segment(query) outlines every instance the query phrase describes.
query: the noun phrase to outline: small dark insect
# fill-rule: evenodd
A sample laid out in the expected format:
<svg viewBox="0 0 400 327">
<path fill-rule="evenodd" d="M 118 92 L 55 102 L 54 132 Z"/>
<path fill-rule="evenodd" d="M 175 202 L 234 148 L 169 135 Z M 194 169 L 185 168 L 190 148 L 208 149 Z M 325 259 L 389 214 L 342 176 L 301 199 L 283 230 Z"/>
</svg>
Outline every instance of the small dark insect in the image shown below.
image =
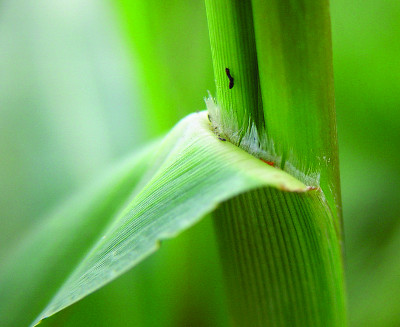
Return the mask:
<svg viewBox="0 0 400 327">
<path fill-rule="evenodd" d="M 208 115 L 208 119 L 211 123 L 211 117 L 208 113 L 207 117 Z"/>
<path fill-rule="evenodd" d="M 229 78 L 229 89 L 232 89 L 234 85 L 234 79 L 230 74 L 230 70 L 229 68 L 225 68 L 226 73 L 228 78 Z"/>
<path fill-rule="evenodd" d="M 221 137 L 218 137 L 218 139 L 222 141 L 226 141 L 226 139 Z"/>
</svg>

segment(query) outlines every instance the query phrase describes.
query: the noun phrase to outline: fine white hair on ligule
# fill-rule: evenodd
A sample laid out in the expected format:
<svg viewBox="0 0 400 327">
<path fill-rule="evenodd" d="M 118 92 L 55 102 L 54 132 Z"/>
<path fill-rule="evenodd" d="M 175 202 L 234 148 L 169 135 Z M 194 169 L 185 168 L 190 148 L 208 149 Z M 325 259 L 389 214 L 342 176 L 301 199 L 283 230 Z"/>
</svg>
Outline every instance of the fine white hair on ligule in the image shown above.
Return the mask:
<svg viewBox="0 0 400 327">
<path fill-rule="evenodd" d="M 275 167 L 280 167 L 282 162 L 282 156 L 278 155 L 275 150 L 274 142 L 266 136 L 266 133 L 259 134 L 257 127 L 250 118 L 246 132 L 243 127 L 239 128 L 237 120 L 233 114 L 224 114 L 220 107 L 208 90 L 208 97 L 204 98 L 208 111 L 212 130 L 219 136 L 225 138 L 234 144 L 256 157 L 266 161 L 273 162 Z M 319 187 L 320 181 L 320 173 L 305 167 L 299 167 L 303 164 L 296 158 L 292 150 L 286 156 L 284 170 L 297 178 L 307 185 Z M 231 110 L 232 113 L 235 111 Z"/>
<path fill-rule="evenodd" d="M 276 162 L 277 157 L 274 148 L 273 141 L 268 140 L 266 136 L 260 136 L 254 123 L 249 119 L 247 131 L 242 127 L 239 128 L 237 120 L 233 115 L 223 114 L 219 106 L 209 92 L 209 96 L 204 99 L 207 107 L 212 128 L 214 132 L 228 139 L 232 143 L 240 147 L 256 157 Z M 263 149 L 269 149 L 269 152 L 264 151 Z"/>
</svg>

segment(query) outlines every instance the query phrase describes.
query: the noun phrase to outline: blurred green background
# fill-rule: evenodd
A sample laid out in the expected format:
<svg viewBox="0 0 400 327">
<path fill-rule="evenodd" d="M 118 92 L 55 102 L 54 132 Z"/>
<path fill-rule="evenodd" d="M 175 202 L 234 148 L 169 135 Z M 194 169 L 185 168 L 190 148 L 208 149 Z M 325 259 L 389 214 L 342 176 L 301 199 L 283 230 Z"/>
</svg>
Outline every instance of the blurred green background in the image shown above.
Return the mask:
<svg viewBox="0 0 400 327">
<path fill-rule="evenodd" d="M 144 144 L 148 140 L 164 133 L 188 113 L 205 109 L 203 98 L 209 90 L 215 94 L 205 9 L 203 1 L 184 1 L 72 0 L 68 1 L 30 0 L 2 0 L 0 8 L 0 260 L 51 208 L 98 177 L 108 167 Z M 400 326 L 400 174 L 399 170 L 400 128 L 400 6 L 399 0 L 331 0 L 336 97 L 345 231 L 348 301 L 351 326 Z M 165 242 L 160 250 L 141 265 L 99 291 L 44 322 L 45 326 L 226 326 L 229 320 L 226 308 L 221 274 L 210 218 L 206 219 L 176 239 Z"/>
</svg>

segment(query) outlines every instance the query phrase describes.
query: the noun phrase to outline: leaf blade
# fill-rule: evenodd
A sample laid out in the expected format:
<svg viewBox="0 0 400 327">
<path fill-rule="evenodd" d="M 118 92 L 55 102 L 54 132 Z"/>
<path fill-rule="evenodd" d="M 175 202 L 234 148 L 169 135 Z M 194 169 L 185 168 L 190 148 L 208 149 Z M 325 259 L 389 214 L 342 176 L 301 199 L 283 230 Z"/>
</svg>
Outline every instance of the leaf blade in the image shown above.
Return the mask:
<svg viewBox="0 0 400 327">
<path fill-rule="evenodd" d="M 267 185 L 281 189 L 295 191 L 306 191 L 307 187 L 286 173 L 273 168 L 230 143 L 221 141 L 212 131 L 208 121 L 206 111 L 189 116 L 180 122 L 162 141 L 151 147 L 135 163 L 143 168 L 138 170 L 141 174 L 135 174 L 135 169 L 129 166 L 129 171 L 138 178 L 131 182 L 131 189 L 127 186 L 130 201 L 121 205 L 107 217 L 109 226 L 102 233 L 98 232 L 97 242 L 70 277 L 35 323 L 69 305 L 114 279 L 155 250 L 162 239 L 172 237 L 195 223 L 207 213 L 212 211 L 221 202 L 244 191 Z M 69 242 L 67 237 L 62 238 L 53 249 L 54 238 L 64 233 L 58 220 L 68 220 L 68 215 L 54 218 L 56 223 L 48 228 L 39 228 L 36 235 L 10 261 L 21 263 L 12 269 L 4 268 L 0 278 L 1 284 L 6 280 L 12 280 L 16 271 L 20 271 L 30 265 L 35 268 L 37 272 L 41 270 L 41 263 L 47 260 L 55 260 L 54 255 L 64 259 L 70 252 L 64 252 L 64 245 Z M 26 290 L 26 294 L 18 300 L 31 301 L 33 297 L 38 295 L 38 290 Z M 5 286 L 2 302 L 13 292 L 12 287 Z M 74 221 L 79 222 L 88 214 L 84 209 Z M 23 279 L 18 287 L 29 288 L 29 279 L 24 286 Z M 57 273 L 58 265 L 53 265 L 49 271 Z M 38 251 L 42 251 L 40 257 L 43 261 L 37 262 Z M 64 270 L 64 277 L 59 277 L 58 282 L 70 274 Z M 12 317 L 7 312 L 3 312 L 1 317 Z M 107 186 L 101 194 L 108 195 Z M 14 286 L 18 284 L 18 280 L 14 280 Z M 49 249 L 41 247 L 44 243 Z M 9 303 L 14 303 L 18 308 L 18 301 Z"/>
<path fill-rule="evenodd" d="M 128 206 L 127 210 L 105 234 L 94 249 L 77 269 L 60 292 L 53 300 L 43 316 L 49 316 L 64 307 L 66 303 L 73 302 L 115 278 L 155 251 L 163 239 L 174 237 L 183 230 L 189 227 L 215 208 L 222 201 L 245 190 L 261 186 L 265 182 L 272 186 L 297 191 L 304 191 L 308 188 L 285 173 L 272 168 L 229 143 L 221 142 L 211 131 L 204 112 L 200 115 L 193 115 L 176 127 L 162 143 L 160 151 L 154 156 L 155 167 L 150 167 L 151 177 L 145 177 L 146 182 Z M 82 284 L 86 285 L 86 290 L 79 289 Z M 207 148 L 201 143 L 208 141 Z M 157 161 L 161 156 L 162 162 Z"/>
</svg>

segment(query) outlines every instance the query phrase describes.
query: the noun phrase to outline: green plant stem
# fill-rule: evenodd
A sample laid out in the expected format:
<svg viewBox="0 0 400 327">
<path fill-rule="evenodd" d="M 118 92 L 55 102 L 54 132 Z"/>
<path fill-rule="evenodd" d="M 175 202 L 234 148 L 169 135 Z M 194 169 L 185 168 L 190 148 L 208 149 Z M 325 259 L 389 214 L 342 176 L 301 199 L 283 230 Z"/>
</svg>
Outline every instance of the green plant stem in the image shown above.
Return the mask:
<svg viewBox="0 0 400 327">
<path fill-rule="evenodd" d="M 334 97 L 329 1 L 299 0 L 234 0 L 206 0 L 206 4 L 217 94 L 217 101 L 223 121 L 229 121 L 226 136 L 235 144 L 285 170 L 308 185 L 321 187 L 335 217 L 338 233 L 340 230 L 341 204 Z M 258 138 L 254 138 L 254 144 L 249 147 L 239 142 L 252 126 L 256 127 Z M 224 69 L 228 67 L 234 78 L 234 87 L 229 90 L 229 80 Z M 229 135 L 240 134 L 238 139 Z M 253 141 L 253 135 L 248 137 Z"/>
<path fill-rule="evenodd" d="M 267 139 L 272 140 L 279 166 L 307 184 L 321 187 L 332 210 L 336 212 L 335 218 L 341 216 L 336 123 L 334 97 L 331 32 L 328 0 L 252 0 L 254 28 L 256 37 L 257 55 Z"/>
<path fill-rule="evenodd" d="M 217 92 L 217 108 L 223 124 L 230 119 L 235 120 L 228 129 L 228 136 L 238 134 L 255 143 L 250 147 L 243 146 L 240 139 L 235 144 L 287 171 L 306 184 L 314 186 L 315 190 L 303 194 L 287 193 L 270 189 L 263 189 L 244 194 L 227 201 L 213 213 L 231 303 L 233 320 L 236 326 L 345 326 L 346 322 L 341 243 L 341 226 L 339 222 L 341 208 L 337 153 L 329 11 L 327 1 L 297 0 L 248 0 L 242 1 L 206 0 Z M 238 88 L 228 89 L 228 79 L 224 71 L 225 66 L 232 69 Z M 256 133 L 249 133 L 251 126 L 256 126 Z"/>
<path fill-rule="evenodd" d="M 221 108 L 221 114 L 237 122 L 240 130 L 236 131 L 243 135 L 252 123 L 255 123 L 260 130 L 264 130 L 264 117 L 263 113 L 259 79 L 255 38 L 251 6 L 249 6 L 249 1 L 237 0 L 219 0 L 217 1 L 207 0 L 206 4 L 211 46 L 218 103 Z M 230 73 L 234 80 L 233 87 L 229 89 L 229 79 L 226 72 L 226 68 L 230 69 Z"/>
<path fill-rule="evenodd" d="M 341 251 L 329 209 L 316 191 L 307 194 L 282 192 L 271 188 L 265 188 L 246 193 L 224 203 L 216 210 L 214 222 L 218 237 L 228 285 L 234 321 L 236 326 L 345 326 L 345 319 Z"/>
</svg>

